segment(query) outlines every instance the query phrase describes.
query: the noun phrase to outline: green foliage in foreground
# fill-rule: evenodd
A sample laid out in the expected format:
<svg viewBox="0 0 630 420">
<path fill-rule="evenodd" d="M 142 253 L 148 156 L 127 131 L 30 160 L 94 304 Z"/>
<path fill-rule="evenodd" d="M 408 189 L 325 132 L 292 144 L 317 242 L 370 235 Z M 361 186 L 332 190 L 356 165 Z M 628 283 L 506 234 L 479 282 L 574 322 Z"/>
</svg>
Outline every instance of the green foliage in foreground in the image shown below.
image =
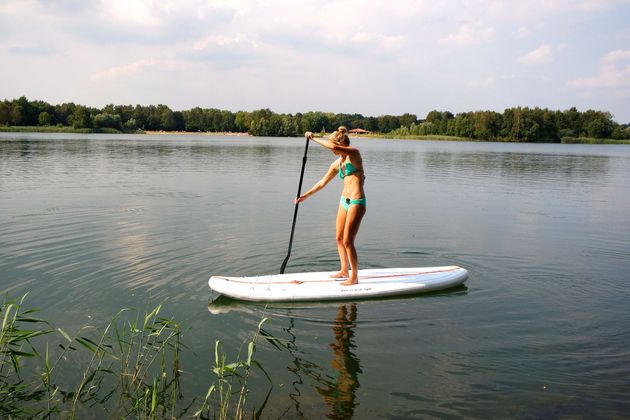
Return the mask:
<svg viewBox="0 0 630 420">
<path fill-rule="evenodd" d="M 262 330 L 263 318 L 248 348 L 247 359 L 229 363 L 218 340 L 215 347 L 215 364 L 209 372 L 209 389 L 203 402 L 184 401 L 180 385 L 183 371 L 180 366 L 180 356 L 183 348 L 181 327 L 176 321 L 160 316 L 161 304 L 143 315 L 138 314 L 131 318 L 128 310 L 121 310 L 104 329 L 86 326 L 73 335 L 34 316 L 36 309 L 24 310 L 24 297 L 18 301 L 4 301 L 0 309 L 2 328 L 0 335 L 0 418 L 75 418 L 104 416 L 112 418 L 139 418 L 144 419 L 189 417 L 202 418 L 246 418 L 245 403 L 248 395 L 247 380 L 254 366 L 269 377 L 260 364 L 253 358 L 259 334 L 267 334 Z M 50 341 L 59 343 L 51 346 Z"/>
</svg>

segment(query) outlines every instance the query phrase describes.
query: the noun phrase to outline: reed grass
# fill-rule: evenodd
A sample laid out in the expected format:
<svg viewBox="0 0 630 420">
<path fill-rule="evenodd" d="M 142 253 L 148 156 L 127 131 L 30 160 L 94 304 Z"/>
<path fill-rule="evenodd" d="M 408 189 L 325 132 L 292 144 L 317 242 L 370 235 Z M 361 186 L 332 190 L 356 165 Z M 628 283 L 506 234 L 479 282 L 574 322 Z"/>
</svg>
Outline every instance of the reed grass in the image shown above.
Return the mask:
<svg viewBox="0 0 630 420">
<path fill-rule="evenodd" d="M 242 360 L 237 356 L 236 361 L 228 363 L 226 354 L 223 350 L 220 339 L 215 342 L 214 361 L 214 366 L 212 370 L 216 377 L 216 381 L 210 386 L 203 403 L 194 416 L 199 419 L 216 418 L 223 420 L 228 419 L 258 418 L 256 414 L 249 415 L 246 411 L 246 403 L 249 392 L 248 381 L 254 367 L 260 370 L 272 386 L 273 381 L 260 362 L 253 358 L 257 345 L 259 337 L 262 336 L 269 341 L 274 338 L 261 327 L 269 320 L 263 316 L 252 339 L 248 342 L 246 359 Z M 234 386 L 238 386 L 238 391 L 234 391 Z M 210 403 L 214 396 L 214 404 Z"/>
<path fill-rule="evenodd" d="M 23 378 L 22 367 L 25 358 L 35 358 L 41 356 L 33 344 L 34 338 L 49 334 L 53 331 L 46 322 L 33 316 L 38 310 L 22 310 L 21 306 L 26 298 L 25 294 L 19 301 L 10 301 L 4 300 L 0 310 L 0 315 L 2 319 L 2 327 L 0 333 L 0 417 L 20 417 L 30 415 L 29 411 L 25 410 L 23 403 L 44 398 L 45 392 Z M 36 416 L 45 411 L 45 407 L 31 413 Z"/>
<path fill-rule="evenodd" d="M 182 341 L 182 326 L 174 320 L 161 315 L 164 306 L 160 305 L 145 313 L 123 309 L 103 328 L 88 325 L 71 335 L 63 329 L 54 327 L 44 320 L 33 316 L 39 309 L 24 309 L 25 296 L 18 300 L 4 300 L 0 309 L 2 328 L 0 335 L 0 418 L 61 418 L 76 419 L 88 416 L 144 419 L 194 417 L 200 419 L 240 419 L 251 416 L 245 409 L 249 393 L 248 380 L 254 368 L 261 371 L 272 385 L 271 377 L 254 357 L 258 340 L 262 336 L 276 347 L 280 348 L 271 334 L 261 328 L 268 318 L 262 318 L 251 340 L 246 343 L 247 353 L 242 357 L 240 353 L 230 363 L 219 339 L 215 342 L 214 361 L 208 371 L 210 385 L 204 399 L 195 396 L 187 402 L 181 392 L 182 368 L 180 364 L 182 352 L 187 350 Z"/>
</svg>

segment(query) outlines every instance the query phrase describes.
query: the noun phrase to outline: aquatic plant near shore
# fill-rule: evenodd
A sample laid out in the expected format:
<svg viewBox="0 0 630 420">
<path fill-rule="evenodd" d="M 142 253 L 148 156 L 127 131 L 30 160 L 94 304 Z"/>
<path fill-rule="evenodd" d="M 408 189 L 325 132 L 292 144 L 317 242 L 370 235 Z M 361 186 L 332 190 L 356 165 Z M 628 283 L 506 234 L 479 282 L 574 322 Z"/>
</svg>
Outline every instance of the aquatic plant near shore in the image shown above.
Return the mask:
<svg viewBox="0 0 630 420">
<path fill-rule="evenodd" d="M 22 377 L 23 358 L 32 358 L 40 356 L 33 343 L 34 338 L 44 335 L 49 334 L 53 331 L 46 322 L 31 315 L 38 310 L 21 311 L 21 306 L 26 298 L 26 294 L 18 301 L 9 301 L 5 300 L 0 308 L 0 316 L 2 320 L 2 327 L 0 333 L 0 417 L 30 415 L 23 407 L 23 402 L 42 399 L 45 395 L 44 391 L 33 384 L 25 381 Z M 30 324 L 41 329 L 26 329 L 24 324 Z M 33 413 L 33 415 L 41 414 L 45 409 Z"/>
<path fill-rule="evenodd" d="M 143 317 L 138 316 L 135 320 L 122 320 L 121 315 L 129 310 L 120 311 L 98 336 L 94 336 L 95 327 L 87 326 L 72 336 L 60 328 L 54 329 L 45 321 L 31 316 L 38 309 L 22 310 L 26 295 L 18 301 L 4 301 L 0 309 L 3 319 L 0 341 L 0 415 L 16 418 L 47 417 L 54 414 L 73 419 L 90 410 L 101 410 L 109 416 L 122 417 L 153 418 L 161 416 L 175 417 L 176 402 L 180 399 L 179 386 L 179 355 L 181 347 L 181 328 L 176 322 L 159 316 L 161 304 Z M 47 342 L 44 358 L 36 348 L 35 338 L 57 332 L 64 341 L 52 351 Z M 80 373 L 75 383 L 67 378 L 76 372 L 76 362 Z M 36 325 L 39 329 L 28 329 L 23 326 L 27 323 Z M 24 358 L 34 359 L 34 364 L 25 364 Z M 30 373 L 29 377 L 22 373 L 26 368 Z M 112 403 L 114 395 L 119 399 Z"/>
<path fill-rule="evenodd" d="M 161 316 L 162 304 L 132 320 L 129 309 L 122 310 L 102 329 L 87 325 L 73 335 L 33 316 L 37 309 L 23 309 L 26 294 L 18 301 L 5 300 L 0 308 L 2 327 L 0 335 L 0 417 L 25 418 L 58 416 L 71 419 L 98 414 L 113 418 L 176 418 L 184 416 L 195 404 L 196 398 L 189 402 L 184 402 L 180 384 L 181 375 L 180 358 L 183 347 L 181 325 L 175 321 Z M 261 327 L 267 319 L 263 318 L 247 348 L 247 359 L 229 363 L 219 341 L 215 344 L 215 364 L 211 371 L 214 376 L 205 398 L 195 413 L 195 418 L 244 418 L 248 392 L 247 381 L 253 367 L 259 368 L 271 382 L 263 367 L 253 358 L 259 334 L 268 335 Z M 52 334 L 63 342 L 51 348 L 48 342 L 41 342 L 42 337 Z M 39 344 L 45 347 L 44 356 L 37 350 Z M 239 391 L 232 392 L 238 385 Z"/>
<path fill-rule="evenodd" d="M 219 339 L 215 343 L 215 364 L 212 370 L 217 379 L 208 390 L 204 401 L 201 407 L 195 414 L 195 418 L 241 419 L 246 417 L 245 404 L 249 390 L 247 386 L 248 379 L 254 366 L 261 370 L 271 384 L 272 380 L 261 364 L 253 358 L 259 337 L 261 333 L 269 342 L 270 335 L 263 330 L 262 326 L 268 319 L 263 317 L 252 339 L 248 344 L 248 350 L 247 359 L 228 363 L 226 355 Z M 218 394 L 218 404 L 219 412 L 211 416 L 212 407 L 209 403 L 214 394 Z M 238 393 L 232 392 L 236 381 L 240 387 Z M 238 396 L 236 404 L 232 403 L 233 396 Z"/>
</svg>

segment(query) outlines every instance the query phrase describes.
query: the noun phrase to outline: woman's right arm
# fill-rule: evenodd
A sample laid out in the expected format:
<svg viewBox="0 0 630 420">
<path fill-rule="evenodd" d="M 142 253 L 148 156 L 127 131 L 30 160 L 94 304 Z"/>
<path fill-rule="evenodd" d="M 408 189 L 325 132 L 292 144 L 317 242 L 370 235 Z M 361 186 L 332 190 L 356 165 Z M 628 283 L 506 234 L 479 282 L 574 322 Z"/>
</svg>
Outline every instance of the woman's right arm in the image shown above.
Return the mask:
<svg viewBox="0 0 630 420">
<path fill-rule="evenodd" d="M 314 186 L 305 193 L 299 197 L 295 199 L 295 203 L 299 203 L 302 202 L 311 196 L 325 187 L 336 175 L 338 171 L 339 158 L 332 163 L 327 172 Z"/>
</svg>

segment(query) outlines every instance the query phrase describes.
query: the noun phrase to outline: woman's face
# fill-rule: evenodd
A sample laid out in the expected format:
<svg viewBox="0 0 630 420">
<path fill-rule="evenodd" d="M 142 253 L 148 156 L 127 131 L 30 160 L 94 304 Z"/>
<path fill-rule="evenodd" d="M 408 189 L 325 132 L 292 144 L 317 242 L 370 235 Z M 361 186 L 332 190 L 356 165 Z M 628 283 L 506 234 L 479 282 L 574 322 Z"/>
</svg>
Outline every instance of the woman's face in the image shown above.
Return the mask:
<svg viewBox="0 0 630 420">
<path fill-rule="evenodd" d="M 348 141 L 340 142 L 335 141 L 335 139 L 338 133 L 336 131 L 332 133 L 331 133 L 328 138 L 330 142 L 334 144 L 338 144 L 344 146 L 349 146 L 349 142 Z M 332 150 L 335 155 L 342 155 L 344 154 L 339 151 Z"/>
<path fill-rule="evenodd" d="M 342 151 L 333 149 L 332 152 L 336 155 L 343 156 L 345 155 Z M 347 146 L 350 144 L 347 142 L 343 142 L 345 143 L 337 143 L 343 146 Z"/>
</svg>

